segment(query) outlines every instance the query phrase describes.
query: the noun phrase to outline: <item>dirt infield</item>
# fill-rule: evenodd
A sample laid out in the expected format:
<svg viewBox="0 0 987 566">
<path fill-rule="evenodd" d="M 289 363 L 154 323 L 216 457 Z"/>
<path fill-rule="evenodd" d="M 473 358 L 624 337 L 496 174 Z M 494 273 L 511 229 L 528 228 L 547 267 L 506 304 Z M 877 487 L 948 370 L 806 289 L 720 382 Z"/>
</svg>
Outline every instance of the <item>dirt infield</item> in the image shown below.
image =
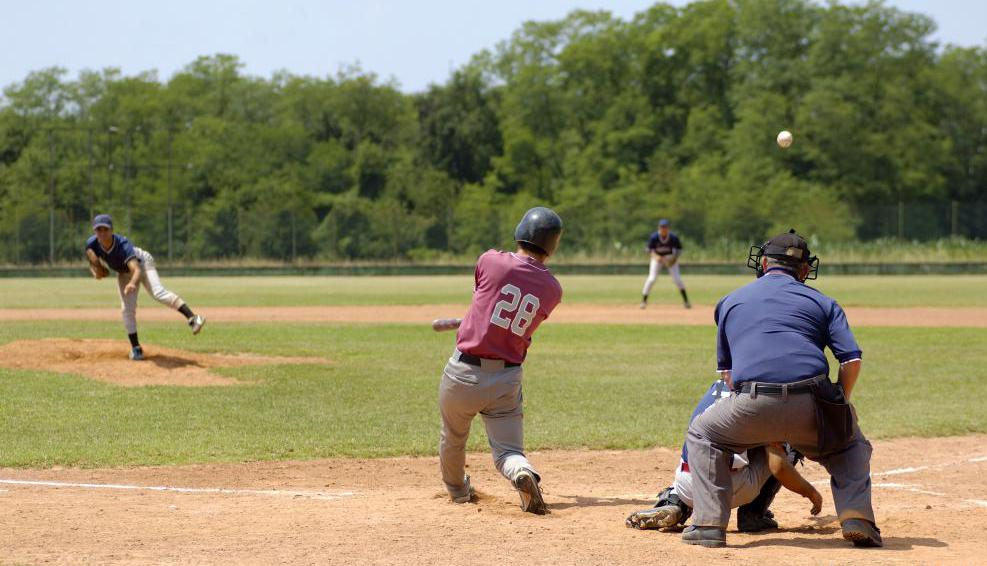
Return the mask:
<svg viewBox="0 0 987 566">
<path fill-rule="evenodd" d="M 783 529 L 756 535 L 728 533 L 729 548 L 713 550 L 685 546 L 675 534 L 626 529 L 622 520 L 634 510 L 650 506 L 653 495 L 671 479 L 678 452 L 669 450 L 589 452 L 554 451 L 531 454 L 543 475 L 551 515 L 541 517 L 520 513 L 513 490 L 495 471 L 487 454 L 470 454 L 467 465 L 480 494 L 476 504 L 454 505 L 443 495 L 436 458 L 357 459 L 90 470 L 64 469 L 42 470 L 0 469 L 0 499 L 4 528 L 0 530 L 0 561 L 26 562 L 159 564 L 163 563 L 340 564 L 362 563 L 527 564 L 768 563 L 973 563 L 983 559 L 983 527 L 987 521 L 987 435 L 933 439 L 901 439 L 875 443 L 873 474 L 875 506 L 886 544 L 884 549 L 853 549 L 841 537 L 822 469 L 811 462 L 804 471 L 819 484 L 827 502 L 819 519 L 808 516 L 808 502 L 791 493 L 782 492 L 773 507 Z"/>
<path fill-rule="evenodd" d="M 461 316 L 466 312 L 467 305 L 450 304 L 442 305 L 380 306 L 239 307 L 202 308 L 201 312 L 212 322 L 267 322 L 271 321 L 310 322 L 427 323 L 434 319 Z M 690 311 L 674 305 L 653 305 L 642 311 L 635 305 L 561 304 L 551 318 L 552 323 L 648 324 L 675 325 L 710 325 L 713 320 L 712 306 L 697 305 Z M 898 308 L 850 307 L 846 311 L 850 323 L 856 327 L 970 327 L 987 328 L 987 307 L 920 307 Z M 0 321 L 37 320 L 64 320 L 119 321 L 119 310 L 111 308 L 101 309 L 86 308 L 82 309 L 0 309 Z M 175 321 L 175 314 L 167 308 L 142 308 L 137 316 L 143 321 Z"/>
<path fill-rule="evenodd" d="M 248 354 L 230 355 L 197 353 L 155 346 L 144 346 L 146 360 L 137 363 L 128 359 L 130 348 L 128 341 L 54 338 L 42 340 L 23 340 L 0 345 L 0 368 L 41 370 L 80 375 L 96 380 L 124 386 L 164 385 L 183 386 L 209 386 L 238 384 L 237 380 L 210 372 L 212 368 L 252 365 L 295 364 L 325 364 L 330 362 L 324 358 L 276 357 Z"/>
</svg>

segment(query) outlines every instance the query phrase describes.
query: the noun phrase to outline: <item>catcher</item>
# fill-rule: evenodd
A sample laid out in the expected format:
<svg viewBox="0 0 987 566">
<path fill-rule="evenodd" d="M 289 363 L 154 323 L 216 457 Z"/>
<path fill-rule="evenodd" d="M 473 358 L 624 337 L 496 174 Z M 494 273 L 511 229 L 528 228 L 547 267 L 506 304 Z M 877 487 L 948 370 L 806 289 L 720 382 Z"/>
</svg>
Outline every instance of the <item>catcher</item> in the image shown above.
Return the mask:
<svg viewBox="0 0 987 566">
<path fill-rule="evenodd" d="M 130 359 L 137 361 L 144 359 L 142 348 L 138 339 L 136 317 L 138 294 L 138 284 L 142 284 L 150 295 L 157 301 L 178 311 L 185 317 L 193 334 L 199 334 L 206 320 L 201 316 L 195 314 L 179 296 L 164 288 L 160 281 L 153 258 L 151 254 L 133 245 L 127 238 L 114 233 L 111 215 L 101 214 L 95 217 L 92 225 L 94 233 L 87 241 L 85 251 L 93 277 L 98 280 L 108 276 L 110 269 L 117 272 L 117 281 L 122 304 L 122 316 L 131 346 Z"/>
<path fill-rule="evenodd" d="M 739 532 L 756 532 L 779 527 L 769 508 L 775 496 L 782 486 L 810 500 L 812 504 L 810 513 L 816 516 L 821 510 L 822 498 L 819 492 L 799 474 L 793 465 L 803 457 L 786 445 L 776 444 L 752 449 L 733 455 L 731 466 L 732 491 L 731 507 L 737 508 L 737 527 Z M 626 520 L 627 527 L 642 529 L 661 529 L 682 527 L 693 511 L 693 479 L 689 468 L 687 447 L 683 445 L 681 460 L 676 472 L 673 486 L 665 489 L 658 496 L 658 500 L 653 508 L 632 513 Z M 696 407 L 690 422 L 719 400 L 729 397 L 731 393 L 725 381 L 719 379 L 709 388 Z"/>
</svg>

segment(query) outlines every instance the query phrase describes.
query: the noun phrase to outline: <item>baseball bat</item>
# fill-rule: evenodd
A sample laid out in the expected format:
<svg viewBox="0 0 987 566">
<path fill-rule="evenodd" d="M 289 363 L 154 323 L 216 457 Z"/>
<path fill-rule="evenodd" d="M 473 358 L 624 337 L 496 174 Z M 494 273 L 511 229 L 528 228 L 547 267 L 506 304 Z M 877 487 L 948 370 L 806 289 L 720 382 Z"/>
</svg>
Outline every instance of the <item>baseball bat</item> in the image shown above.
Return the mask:
<svg viewBox="0 0 987 566">
<path fill-rule="evenodd" d="M 446 319 L 437 319 L 432 322 L 432 329 L 437 332 L 458 329 L 462 322 L 462 318 L 450 318 Z"/>
</svg>

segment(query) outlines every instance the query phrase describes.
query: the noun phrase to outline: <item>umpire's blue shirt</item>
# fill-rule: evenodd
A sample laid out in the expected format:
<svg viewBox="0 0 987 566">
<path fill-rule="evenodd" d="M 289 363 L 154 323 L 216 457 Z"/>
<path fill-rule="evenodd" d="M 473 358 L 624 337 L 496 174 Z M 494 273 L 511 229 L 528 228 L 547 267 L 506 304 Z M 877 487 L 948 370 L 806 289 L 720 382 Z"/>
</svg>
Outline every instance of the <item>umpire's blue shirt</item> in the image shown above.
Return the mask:
<svg viewBox="0 0 987 566">
<path fill-rule="evenodd" d="M 833 299 L 798 281 L 786 272 L 775 269 L 721 299 L 716 308 L 714 316 L 718 326 L 717 343 L 718 370 L 730 370 L 735 388 L 747 381 L 782 383 L 792 382 L 828 373 L 829 367 L 823 348 L 828 346 L 841 363 L 861 358 L 861 351 L 849 327 L 843 310 Z"/>
</svg>

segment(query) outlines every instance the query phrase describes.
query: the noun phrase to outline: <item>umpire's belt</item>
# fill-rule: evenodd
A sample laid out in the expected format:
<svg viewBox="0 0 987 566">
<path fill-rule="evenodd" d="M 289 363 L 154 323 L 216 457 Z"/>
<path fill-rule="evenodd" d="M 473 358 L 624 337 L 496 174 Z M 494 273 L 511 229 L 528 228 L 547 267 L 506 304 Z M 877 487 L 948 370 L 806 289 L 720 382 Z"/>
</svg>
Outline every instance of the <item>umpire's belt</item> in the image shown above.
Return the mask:
<svg viewBox="0 0 987 566">
<path fill-rule="evenodd" d="M 828 375 L 822 374 L 818 376 L 790 383 L 783 384 L 759 382 L 745 382 L 741 384 L 738 392 L 750 394 L 753 399 L 759 395 L 780 396 L 785 397 L 789 394 L 793 394 L 810 392 L 814 385 L 824 380 L 828 380 Z"/>
<path fill-rule="evenodd" d="M 505 368 L 518 367 L 522 364 L 508 362 L 496 359 L 486 359 L 477 357 L 467 353 L 457 351 L 454 355 L 455 359 L 470 365 L 483 367 L 485 369 L 491 368 L 496 370 L 495 366 L 501 365 Z"/>
</svg>

